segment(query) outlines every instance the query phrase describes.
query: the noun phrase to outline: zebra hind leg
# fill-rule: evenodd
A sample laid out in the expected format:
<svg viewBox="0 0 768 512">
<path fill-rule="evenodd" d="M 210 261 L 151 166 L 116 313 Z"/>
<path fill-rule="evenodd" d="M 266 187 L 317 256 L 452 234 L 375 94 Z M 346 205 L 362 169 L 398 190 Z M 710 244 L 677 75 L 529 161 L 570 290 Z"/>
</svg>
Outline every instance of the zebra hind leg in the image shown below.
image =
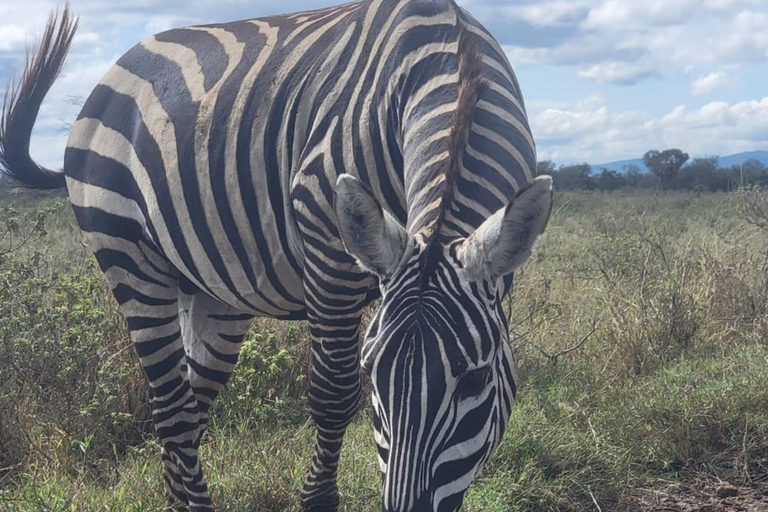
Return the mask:
<svg viewBox="0 0 768 512">
<path fill-rule="evenodd" d="M 239 355 L 244 337 L 253 320 L 253 315 L 243 313 L 222 303 L 199 290 L 186 280 L 182 278 L 179 300 L 180 323 L 188 367 L 188 376 L 197 400 L 200 412 L 200 435 L 208 427 L 211 406 L 233 372 Z"/>
<path fill-rule="evenodd" d="M 202 416 L 201 409 L 190 382 L 179 317 L 179 288 L 178 273 L 166 259 L 145 243 L 92 234 L 88 237 L 91 247 L 98 247 L 94 254 L 106 276 L 129 327 L 133 343 L 149 383 L 153 422 L 160 441 L 166 491 L 172 507 L 177 510 L 196 512 L 212 512 L 213 508 L 198 457 Z"/>
</svg>

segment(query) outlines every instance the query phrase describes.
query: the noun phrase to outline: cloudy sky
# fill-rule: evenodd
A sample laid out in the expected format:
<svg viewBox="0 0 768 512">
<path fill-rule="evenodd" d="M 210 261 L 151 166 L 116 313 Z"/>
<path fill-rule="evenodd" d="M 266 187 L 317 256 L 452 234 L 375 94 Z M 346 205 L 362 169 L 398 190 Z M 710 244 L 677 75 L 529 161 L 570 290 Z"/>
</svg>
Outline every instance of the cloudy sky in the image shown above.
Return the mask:
<svg viewBox="0 0 768 512">
<path fill-rule="evenodd" d="M 768 147 L 768 0 L 457 0 L 487 26 L 504 47 L 522 85 L 540 157 L 562 163 L 586 161 L 592 163 L 639 157 L 650 148 L 679 147 L 693 155 L 725 155 Z M 72 10 L 81 17 L 81 26 L 65 71 L 42 108 L 32 147 L 33 155 L 47 165 L 60 166 L 66 139 L 66 128 L 78 111 L 71 98 L 87 95 L 107 69 L 123 52 L 150 34 L 177 26 L 232 20 L 332 5 L 337 0 L 71 0 Z M 49 11 L 58 4 L 52 0 L 0 0 L 0 84 L 22 68 L 24 50 L 40 35 Z"/>
</svg>

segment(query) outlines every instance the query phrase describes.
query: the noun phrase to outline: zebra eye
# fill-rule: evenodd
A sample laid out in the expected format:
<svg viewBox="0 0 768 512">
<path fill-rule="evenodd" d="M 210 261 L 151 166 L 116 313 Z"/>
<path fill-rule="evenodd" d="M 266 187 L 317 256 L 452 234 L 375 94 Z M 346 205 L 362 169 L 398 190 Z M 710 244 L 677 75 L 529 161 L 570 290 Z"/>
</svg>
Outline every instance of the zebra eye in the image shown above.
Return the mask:
<svg viewBox="0 0 768 512">
<path fill-rule="evenodd" d="M 492 374 L 490 366 L 486 366 L 468 372 L 461 377 L 458 384 L 456 392 L 459 399 L 466 399 L 476 397 L 483 392 L 490 381 Z"/>
</svg>

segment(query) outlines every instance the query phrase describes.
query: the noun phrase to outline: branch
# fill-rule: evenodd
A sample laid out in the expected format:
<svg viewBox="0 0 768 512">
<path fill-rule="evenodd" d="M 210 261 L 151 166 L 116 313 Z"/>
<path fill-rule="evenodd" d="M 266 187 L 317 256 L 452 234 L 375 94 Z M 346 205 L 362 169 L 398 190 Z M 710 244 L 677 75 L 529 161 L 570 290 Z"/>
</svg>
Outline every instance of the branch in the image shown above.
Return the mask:
<svg viewBox="0 0 768 512">
<path fill-rule="evenodd" d="M 560 357 L 567 355 L 581 348 L 586 342 L 597 330 L 597 326 L 594 324 L 592 330 L 577 343 L 577 344 L 570 348 L 562 350 L 554 354 L 550 354 L 535 344 L 527 340 L 525 343 L 533 347 L 549 360 L 552 365 L 556 366 Z"/>
<path fill-rule="evenodd" d="M 555 359 L 561 356 L 566 355 L 577 350 L 583 346 L 586 342 L 597 330 L 596 324 L 589 333 L 576 345 L 568 349 L 563 350 L 552 356 Z"/>
</svg>

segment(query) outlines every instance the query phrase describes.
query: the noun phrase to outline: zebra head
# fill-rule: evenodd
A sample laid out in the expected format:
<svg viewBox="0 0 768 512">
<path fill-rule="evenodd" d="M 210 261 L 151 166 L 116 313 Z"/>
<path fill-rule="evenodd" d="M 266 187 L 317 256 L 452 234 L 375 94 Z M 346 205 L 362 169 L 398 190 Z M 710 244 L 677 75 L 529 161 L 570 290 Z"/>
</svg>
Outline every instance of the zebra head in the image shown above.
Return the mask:
<svg viewBox="0 0 768 512">
<path fill-rule="evenodd" d="M 454 512 L 460 509 L 466 490 L 500 441 L 508 423 L 516 392 L 514 367 L 502 305 L 506 277 L 528 259 L 535 241 L 547 225 L 552 203 L 551 178 L 538 178 L 506 207 L 487 219 L 472 235 L 464 239 L 427 243 L 422 236 L 411 234 L 373 198 L 370 192 L 351 176 L 341 176 L 337 184 L 336 209 L 341 235 L 348 252 L 356 258 L 359 264 L 379 277 L 383 296 L 381 304 L 370 325 L 362 347 L 362 368 L 372 376 L 374 423 L 380 466 L 384 476 L 383 502 L 385 512 Z"/>
</svg>

